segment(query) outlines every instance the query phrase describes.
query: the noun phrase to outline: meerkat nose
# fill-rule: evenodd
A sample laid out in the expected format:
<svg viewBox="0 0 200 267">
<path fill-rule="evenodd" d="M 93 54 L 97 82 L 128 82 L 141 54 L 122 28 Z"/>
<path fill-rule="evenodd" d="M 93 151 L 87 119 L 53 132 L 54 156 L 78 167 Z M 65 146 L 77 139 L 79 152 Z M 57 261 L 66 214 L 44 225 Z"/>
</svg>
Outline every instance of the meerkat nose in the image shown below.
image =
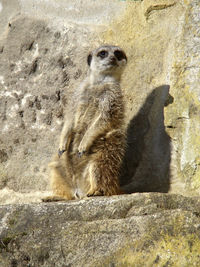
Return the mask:
<svg viewBox="0 0 200 267">
<path fill-rule="evenodd" d="M 113 56 L 109 58 L 110 63 L 114 65 L 117 63 L 116 58 Z"/>
</svg>

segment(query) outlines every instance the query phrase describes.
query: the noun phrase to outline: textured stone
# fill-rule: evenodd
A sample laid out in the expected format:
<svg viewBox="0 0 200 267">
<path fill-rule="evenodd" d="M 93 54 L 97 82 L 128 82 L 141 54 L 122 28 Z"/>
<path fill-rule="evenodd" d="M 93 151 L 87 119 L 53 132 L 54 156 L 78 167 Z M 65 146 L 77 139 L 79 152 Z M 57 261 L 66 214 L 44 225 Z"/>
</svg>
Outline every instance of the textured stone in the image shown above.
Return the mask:
<svg viewBox="0 0 200 267">
<path fill-rule="evenodd" d="M 116 43 L 124 48 L 127 52 L 129 60 L 129 65 L 124 75 L 123 86 L 126 98 L 128 131 L 128 146 L 124 164 L 124 172 L 121 179 L 127 192 L 147 191 L 176 192 L 188 195 L 194 194 L 199 195 L 200 190 L 199 155 L 199 103 L 199 82 L 200 77 L 199 66 L 200 61 L 199 48 L 200 5 L 199 1 L 153 1 L 127 2 L 127 10 L 118 16 L 103 33 L 105 43 Z M 126 185 L 129 180 L 130 184 Z"/>
<path fill-rule="evenodd" d="M 138 194 L 109 197 L 99 197 L 78 201 L 70 201 L 63 203 L 8 205 L 0 206 L 0 264 L 5 267 L 16 266 L 22 267 L 27 266 L 33 267 L 42 266 L 50 267 L 55 266 L 59 267 L 68 266 L 143 266 L 199 266 L 200 262 L 199 252 L 200 246 L 200 201 L 196 198 L 187 198 L 182 196 L 165 194 L 151 193 L 142 194 Z"/>
<path fill-rule="evenodd" d="M 80 82 L 81 78 L 85 75 L 86 65 L 81 70 L 77 63 L 80 59 L 85 61 L 87 53 L 82 51 L 85 49 L 82 47 L 80 52 L 77 43 L 81 40 L 74 40 L 72 44 L 69 39 L 75 38 L 74 29 L 66 28 L 61 31 L 48 26 L 48 22 L 44 20 L 21 16 L 11 19 L 7 32 L 6 38 L 2 41 L 3 51 L 0 55 L 1 59 L 0 70 L 1 75 L 0 104 L 1 133 L 0 140 L 1 145 L 0 156 L 1 168 L 5 186 L 10 189 L 21 192 L 26 192 L 42 190 L 46 190 L 48 185 L 48 180 L 47 165 L 52 155 L 56 150 L 56 145 L 63 121 L 63 108 L 73 87 L 74 82 Z M 79 58 L 74 59 L 74 54 L 81 56 Z M 81 34 L 77 28 L 76 34 Z"/>
<path fill-rule="evenodd" d="M 189 195 L 200 192 L 200 159 L 199 155 L 200 147 L 200 138 L 199 134 L 200 128 L 199 118 L 200 108 L 200 92 L 199 88 L 200 80 L 200 70 L 199 66 L 200 60 L 200 1 L 188 1 L 188 7 L 184 17 L 184 22 L 181 34 L 178 37 L 175 42 L 175 49 L 176 53 L 174 55 L 170 80 L 171 86 L 171 94 L 173 97 L 173 102 L 165 112 L 165 123 L 167 131 L 171 138 L 172 142 L 172 158 L 171 162 L 173 175 L 176 179 L 171 181 L 173 182 L 172 186 L 177 192 L 182 191 Z"/>
<path fill-rule="evenodd" d="M 16 202 L 18 193 L 20 203 L 22 193 L 26 196 L 39 192 L 46 194 L 48 190 L 48 172 L 47 165 L 52 155 L 57 149 L 58 138 L 63 122 L 63 111 L 66 105 L 70 104 L 70 95 L 74 88 L 85 77 L 87 69 L 86 60 L 88 51 L 102 43 L 110 43 L 122 46 L 127 54 L 129 62 L 122 83 L 126 105 L 126 117 L 128 137 L 128 143 L 121 182 L 125 192 L 146 192 L 150 191 L 167 192 L 177 192 L 188 195 L 199 194 L 199 116 L 199 40 L 200 6 L 199 1 L 170 0 L 118 1 L 104 2 L 92 1 L 50 1 L 16 0 L 11 2 L 3 0 L 1 4 L 0 23 L 2 29 L 0 37 L 0 121 L 1 125 L 0 142 L 0 189 L 4 190 L 0 196 L 1 203 L 13 203 L 12 197 L 5 199 L 7 192 L 14 192 Z"/>
</svg>

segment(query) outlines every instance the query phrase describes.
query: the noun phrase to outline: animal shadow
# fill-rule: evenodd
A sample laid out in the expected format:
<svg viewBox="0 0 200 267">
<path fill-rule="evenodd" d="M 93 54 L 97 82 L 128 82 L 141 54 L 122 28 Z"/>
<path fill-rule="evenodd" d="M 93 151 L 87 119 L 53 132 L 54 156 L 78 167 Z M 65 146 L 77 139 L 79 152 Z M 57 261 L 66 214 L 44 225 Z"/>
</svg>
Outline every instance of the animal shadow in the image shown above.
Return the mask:
<svg viewBox="0 0 200 267">
<path fill-rule="evenodd" d="M 162 86 L 155 88 L 148 96 L 136 116 L 133 117 L 129 123 L 127 130 L 127 146 L 125 156 L 123 162 L 120 183 L 124 192 L 126 193 L 141 192 L 168 192 L 170 187 L 170 165 L 171 155 L 170 136 L 165 132 L 164 117 L 164 106 L 168 105 L 170 97 L 169 92 L 170 85 L 162 85 Z"/>
</svg>

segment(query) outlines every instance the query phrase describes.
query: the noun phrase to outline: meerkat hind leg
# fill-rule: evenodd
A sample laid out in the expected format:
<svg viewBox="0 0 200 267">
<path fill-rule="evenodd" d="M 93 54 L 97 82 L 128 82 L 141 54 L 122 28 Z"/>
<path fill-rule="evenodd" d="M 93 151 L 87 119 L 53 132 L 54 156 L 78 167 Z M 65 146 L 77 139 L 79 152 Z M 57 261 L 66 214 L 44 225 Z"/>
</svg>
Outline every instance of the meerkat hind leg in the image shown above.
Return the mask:
<svg viewBox="0 0 200 267">
<path fill-rule="evenodd" d="M 45 202 L 62 201 L 72 200 L 76 198 L 74 196 L 73 193 L 73 187 L 70 181 L 69 173 L 68 175 L 63 161 L 59 160 L 55 160 L 49 164 L 50 170 L 51 183 L 51 187 L 53 191 L 53 195 L 51 196 L 46 197 L 41 201 Z"/>
<path fill-rule="evenodd" d="M 87 172 L 89 182 L 90 184 L 90 188 L 87 193 L 87 197 L 97 196 L 101 196 L 105 195 L 105 194 L 104 190 L 100 181 L 101 181 L 101 176 L 100 171 L 98 167 L 98 163 L 97 165 L 96 162 L 91 162 L 93 163 L 89 163 L 88 170 L 88 174 Z"/>
<path fill-rule="evenodd" d="M 103 194 L 103 192 L 99 191 L 97 187 L 97 180 L 95 174 L 94 176 L 95 168 L 95 163 L 91 162 L 89 162 L 86 168 L 84 176 L 88 181 L 89 185 L 89 189 L 86 194 L 87 197 L 96 196 L 102 196 Z"/>
<path fill-rule="evenodd" d="M 117 162 L 116 159 L 111 157 L 112 153 L 110 153 L 109 157 L 106 157 L 106 151 L 103 152 L 98 155 L 92 163 L 89 163 L 88 174 L 88 179 L 90 183 L 90 188 L 88 192 L 87 191 L 87 196 L 106 196 L 117 195 L 121 193 L 121 192 L 118 179 L 119 171 L 119 167 L 120 165 L 117 159 Z"/>
</svg>

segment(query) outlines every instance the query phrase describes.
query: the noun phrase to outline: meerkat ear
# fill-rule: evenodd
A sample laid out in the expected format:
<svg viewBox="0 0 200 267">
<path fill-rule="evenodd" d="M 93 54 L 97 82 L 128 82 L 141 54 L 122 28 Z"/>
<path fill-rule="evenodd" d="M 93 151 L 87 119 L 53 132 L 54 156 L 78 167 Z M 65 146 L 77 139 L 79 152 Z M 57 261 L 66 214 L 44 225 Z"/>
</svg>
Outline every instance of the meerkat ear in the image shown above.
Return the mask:
<svg viewBox="0 0 200 267">
<path fill-rule="evenodd" d="M 90 66 L 92 58 L 92 54 L 89 54 L 87 60 L 88 65 Z"/>
</svg>

